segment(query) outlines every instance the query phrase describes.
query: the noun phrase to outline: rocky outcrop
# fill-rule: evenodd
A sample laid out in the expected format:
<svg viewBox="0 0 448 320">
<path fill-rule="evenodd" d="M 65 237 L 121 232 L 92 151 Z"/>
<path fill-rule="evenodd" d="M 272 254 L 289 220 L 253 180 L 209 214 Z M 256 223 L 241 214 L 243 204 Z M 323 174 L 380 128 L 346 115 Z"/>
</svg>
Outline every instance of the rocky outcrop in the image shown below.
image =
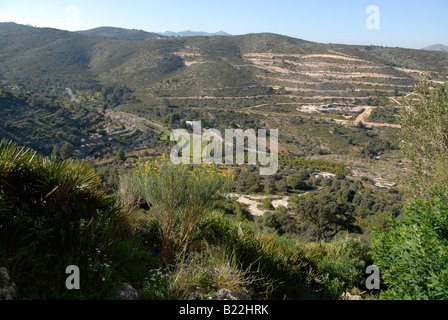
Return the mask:
<svg viewBox="0 0 448 320">
<path fill-rule="evenodd" d="M 345 300 L 362 300 L 362 297 L 359 295 L 357 295 L 353 294 L 353 295 L 348 292 L 346 292 L 342 295 L 342 299 Z"/>
<path fill-rule="evenodd" d="M 234 292 L 226 288 L 223 288 L 216 292 L 209 292 L 205 293 L 201 291 L 195 291 L 188 296 L 187 300 L 251 300 L 251 298 L 248 294 L 243 292 L 239 293 Z"/>
<path fill-rule="evenodd" d="M 0 270 L 0 300 L 13 300 L 13 299 L 17 292 L 17 289 L 15 283 L 11 281 L 8 271 L 5 267 L 1 267 Z"/>
<path fill-rule="evenodd" d="M 127 283 L 123 283 L 120 289 L 119 296 L 120 299 L 125 300 L 139 300 L 139 296 L 137 290 Z"/>
<path fill-rule="evenodd" d="M 232 292 L 232 291 L 226 288 L 221 288 L 217 293 L 216 299 L 219 300 L 251 300 L 251 298 L 248 294 L 243 292 L 239 293 Z"/>
</svg>

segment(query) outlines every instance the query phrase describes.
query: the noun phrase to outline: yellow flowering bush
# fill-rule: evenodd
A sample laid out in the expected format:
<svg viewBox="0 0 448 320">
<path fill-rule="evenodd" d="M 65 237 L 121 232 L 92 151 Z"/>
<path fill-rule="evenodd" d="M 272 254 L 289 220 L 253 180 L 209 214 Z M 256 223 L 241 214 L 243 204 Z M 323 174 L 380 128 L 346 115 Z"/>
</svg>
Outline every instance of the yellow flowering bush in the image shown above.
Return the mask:
<svg viewBox="0 0 448 320">
<path fill-rule="evenodd" d="M 140 194 L 150 207 L 150 212 L 161 236 L 162 253 L 167 261 L 174 258 L 187 241 L 189 236 L 196 228 L 200 220 L 215 199 L 227 191 L 231 184 L 231 179 L 222 166 L 209 165 L 204 163 L 198 165 L 172 164 L 164 153 L 162 156 L 144 163 L 138 163 L 138 170 L 134 173 L 137 175 Z"/>
</svg>

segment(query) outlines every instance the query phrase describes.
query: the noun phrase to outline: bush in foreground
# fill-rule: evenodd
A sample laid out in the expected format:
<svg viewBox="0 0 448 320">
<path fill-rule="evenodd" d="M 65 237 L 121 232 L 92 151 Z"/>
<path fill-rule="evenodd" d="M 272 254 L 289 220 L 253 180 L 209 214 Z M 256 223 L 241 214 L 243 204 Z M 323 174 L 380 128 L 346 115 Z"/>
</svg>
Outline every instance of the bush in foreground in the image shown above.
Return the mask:
<svg viewBox="0 0 448 320">
<path fill-rule="evenodd" d="M 30 299 L 115 299 L 120 281 L 132 278 L 137 279 L 144 268 L 133 268 L 136 261 L 141 261 L 147 251 L 128 234 L 129 229 L 125 218 L 117 206 L 114 198 L 107 195 L 98 188 L 99 180 L 92 168 L 84 163 L 68 159 L 63 161 L 41 156 L 29 149 L 20 147 L 11 142 L 3 141 L 0 144 L 0 265 L 7 267 L 19 289 L 19 298 Z M 66 267 L 73 264 L 79 266 L 82 286 L 80 290 L 66 290 L 65 279 L 69 276 L 65 272 Z"/>
<path fill-rule="evenodd" d="M 391 219 L 388 231 L 374 233 L 373 244 L 374 263 L 380 268 L 381 276 L 386 288 L 380 296 L 385 299 L 410 299 L 423 300 L 448 299 L 448 190 L 444 191 L 434 195 L 430 200 L 424 200 L 418 199 L 408 206 L 406 213 L 401 219 Z"/>
</svg>

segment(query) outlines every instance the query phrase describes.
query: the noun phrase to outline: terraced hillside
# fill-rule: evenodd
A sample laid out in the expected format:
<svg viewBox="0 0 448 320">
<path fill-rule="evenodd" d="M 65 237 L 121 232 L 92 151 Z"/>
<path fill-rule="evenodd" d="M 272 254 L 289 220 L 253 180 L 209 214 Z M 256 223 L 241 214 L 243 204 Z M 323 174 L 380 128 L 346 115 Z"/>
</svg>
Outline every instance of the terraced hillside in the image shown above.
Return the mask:
<svg viewBox="0 0 448 320">
<path fill-rule="evenodd" d="M 253 34 L 238 36 L 163 38 L 142 31 L 113 28 L 100 28 L 79 32 L 71 32 L 45 28 L 35 28 L 3 22 L 0 26 L 0 38 L 3 48 L 0 58 L 0 77 L 9 84 L 23 85 L 29 89 L 41 90 L 56 87 L 62 83 L 75 89 L 110 84 L 125 84 L 134 89 L 150 89 L 154 97 L 182 97 L 186 99 L 196 99 L 204 97 L 259 97 L 276 95 L 302 102 L 336 102 L 345 103 L 366 101 L 369 97 L 386 97 L 409 92 L 417 79 L 423 74 L 428 74 L 435 79 L 448 71 L 448 54 L 443 52 L 394 48 L 354 46 L 315 43 L 273 34 Z"/>
<path fill-rule="evenodd" d="M 400 161 L 395 155 L 397 148 L 396 131 L 399 127 L 395 119 L 402 105 L 402 98 L 411 94 L 414 85 L 423 75 L 436 82 L 442 82 L 448 74 L 448 53 L 424 50 L 316 43 L 269 33 L 234 36 L 205 36 L 166 38 L 142 31 L 111 28 L 98 28 L 77 33 L 46 28 L 35 28 L 8 23 L 0 23 L 0 81 L 6 89 L 53 97 L 77 107 L 65 107 L 60 110 L 89 110 L 87 115 L 68 115 L 76 121 L 94 115 L 100 118 L 92 128 L 103 133 L 104 145 L 97 143 L 88 154 L 111 158 L 119 147 L 125 148 L 128 154 L 150 149 L 152 141 L 166 147 L 168 131 L 175 128 L 187 128 L 186 121 L 201 120 L 204 128 L 281 128 L 279 145 L 282 153 L 299 155 L 305 157 L 332 157 L 344 162 L 353 160 L 359 170 L 363 162 L 385 158 Z M 47 113 L 32 112 L 28 105 L 19 111 L 3 110 L 3 123 L 21 128 L 27 120 L 31 126 L 27 133 L 39 132 L 38 122 L 43 121 Z M 72 142 L 78 149 L 84 144 L 76 134 Z M 13 131 L 4 130 L 2 136 L 11 136 Z M 56 144 L 63 142 L 58 137 Z"/>
<path fill-rule="evenodd" d="M 332 51 L 327 54 L 288 54 L 254 53 L 245 54 L 244 57 L 258 68 L 268 71 L 268 75 L 259 77 L 264 79 L 265 83 L 277 89 L 282 88 L 305 99 L 314 99 L 318 97 L 326 100 L 335 99 L 345 101 L 357 98 L 362 99 L 368 98 L 372 92 L 382 95 L 391 95 L 398 86 L 404 91 L 411 90 L 415 77 L 409 72 L 405 72 L 393 67 L 378 64 Z"/>
<path fill-rule="evenodd" d="M 88 104 L 82 105 L 61 100 L 56 98 L 40 97 L 23 93 L 5 90 L 0 87 L 0 139 L 4 138 L 16 141 L 21 144 L 32 148 L 46 155 L 53 154 L 58 155 L 57 151 L 64 147 L 69 149 L 67 153 L 77 157 L 89 160 L 94 158 L 113 157 L 120 148 L 128 150 L 135 154 L 141 151 L 153 148 L 161 129 L 145 120 L 132 115 L 125 115 L 109 110 L 104 110 Z"/>
</svg>

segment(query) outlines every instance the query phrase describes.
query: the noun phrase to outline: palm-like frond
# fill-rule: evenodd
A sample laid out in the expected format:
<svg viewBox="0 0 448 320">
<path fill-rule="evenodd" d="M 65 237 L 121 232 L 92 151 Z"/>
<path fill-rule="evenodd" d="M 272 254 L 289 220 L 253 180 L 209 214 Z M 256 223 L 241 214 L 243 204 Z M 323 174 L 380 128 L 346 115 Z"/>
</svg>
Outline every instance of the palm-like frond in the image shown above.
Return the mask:
<svg viewBox="0 0 448 320">
<path fill-rule="evenodd" d="M 16 143 L 12 141 L 8 141 L 3 139 L 0 142 L 0 173 L 8 172 L 7 170 L 18 165 L 26 163 L 30 163 L 34 158 L 36 156 L 36 152 L 33 152 L 30 148 L 22 147 L 18 147 Z"/>
<path fill-rule="evenodd" d="M 111 200 L 97 188 L 99 184 L 99 179 L 92 167 L 79 161 L 71 159 L 60 161 L 53 158 L 39 156 L 30 149 L 18 147 L 15 143 L 3 141 L 0 144 L 0 193 L 4 194 L 3 198 L 11 204 L 22 209 L 21 211 L 30 216 L 39 216 L 46 215 L 63 224 L 83 218 L 89 219 L 99 211 L 106 212 L 116 209 Z"/>
<path fill-rule="evenodd" d="M 52 198 L 57 202 L 61 201 L 72 193 L 88 192 L 93 190 L 99 185 L 99 179 L 92 168 L 77 161 L 72 160 L 56 161 L 50 158 L 43 158 L 38 165 L 37 169 L 39 186 L 44 190 L 46 190 L 45 199 Z"/>
<path fill-rule="evenodd" d="M 18 147 L 16 143 L 10 141 L 2 140 L 0 143 L 0 192 L 7 194 L 8 198 L 12 201 L 13 198 L 24 198 L 30 188 L 29 184 L 32 183 L 33 178 L 32 167 L 38 157 L 37 154 L 28 148 L 22 147 Z"/>
</svg>

